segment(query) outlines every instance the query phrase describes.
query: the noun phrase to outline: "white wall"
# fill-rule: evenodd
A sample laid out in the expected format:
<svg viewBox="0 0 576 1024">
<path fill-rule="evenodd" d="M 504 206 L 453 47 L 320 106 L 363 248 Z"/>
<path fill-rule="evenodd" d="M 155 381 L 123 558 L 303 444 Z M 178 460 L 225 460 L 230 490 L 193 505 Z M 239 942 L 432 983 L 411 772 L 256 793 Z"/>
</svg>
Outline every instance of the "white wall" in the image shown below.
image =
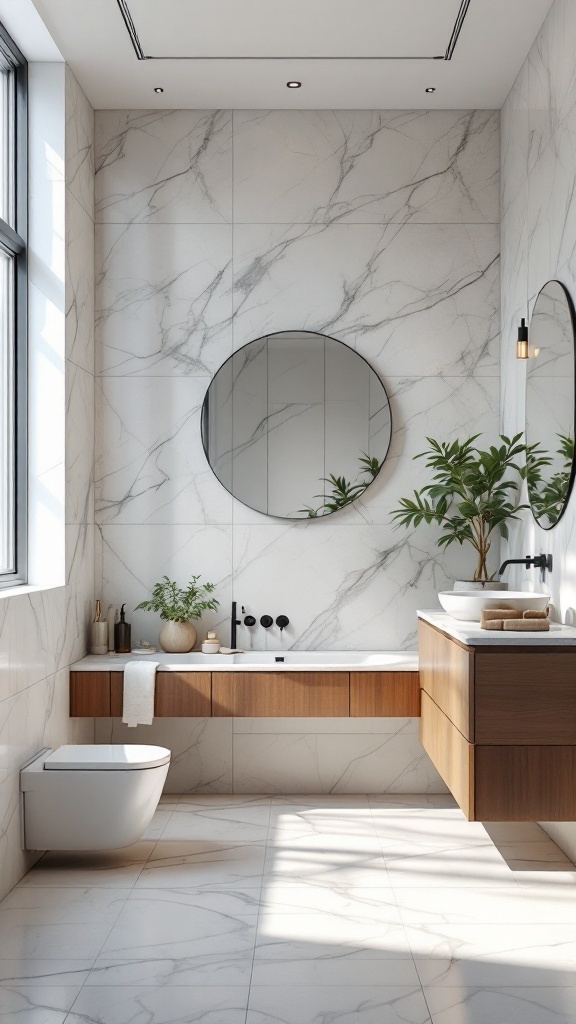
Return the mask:
<svg viewBox="0 0 576 1024">
<path fill-rule="evenodd" d="M 19 767 L 41 748 L 68 742 L 81 742 L 93 739 L 93 722 L 69 718 L 68 665 L 85 653 L 90 609 L 94 591 L 93 458 L 94 389 L 93 384 L 93 112 L 70 71 L 62 64 L 30 65 L 31 143 L 33 154 L 30 224 L 31 238 L 30 341 L 33 376 L 31 391 L 33 502 L 32 514 L 51 557 L 42 558 L 42 551 L 33 550 L 32 579 L 44 585 L 19 596 L 0 596 L 0 898 L 19 880 L 35 857 L 21 851 L 19 800 Z M 47 579 L 59 585 L 46 588 Z"/>
<path fill-rule="evenodd" d="M 521 70 L 502 111 L 502 163 L 501 174 L 502 202 L 502 425 L 505 432 L 522 431 L 524 424 L 525 367 L 514 359 L 516 330 L 520 317 L 530 315 L 537 292 L 548 279 L 560 279 L 576 300 L 576 43 L 576 6 L 572 0 L 556 0 Z M 554 557 L 554 572 L 547 578 L 558 619 L 573 623 L 576 612 L 576 549 L 574 535 L 576 523 L 576 496 L 573 492 L 567 511 L 558 525 L 550 531 L 541 531 L 530 514 L 525 514 L 521 522 L 513 527 L 507 550 L 513 557 L 549 551 Z M 569 855 L 576 856 L 576 823 L 544 826 Z M 535 572 L 517 571 L 510 576 L 517 584 L 539 585 Z"/>
<path fill-rule="evenodd" d="M 498 180 L 499 120 L 498 112 L 208 111 L 96 111 L 97 446 L 96 505 L 99 545 L 97 576 L 102 576 L 104 603 L 126 601 L 136 636 L 158 637 L 158 620 L 132 610 L 164 572 L 184 581 L 194 572 L 216 583 L 222 614 L 206 617 L 203 626 L 217 624 L 225 641 L 232 597 L 256 615 L 286 613 L 291 623 L 281 640 L 277 630 L 255 635 L 255 646 L 346 649 L 414 647 L 417 607 L 434 605 L 436 591 L 473 569 L 473 558 L 462 549 L 439 553 L 432 530 L 410 534 L 391 528 L 389 511 L 423 481 L 420 464 L 411 462 L 429 434 L 446 437 L 497 429 L 499 382 Z M 325 520 L 295 523 L 266 517 L 233 500 L 211 473 L 200 445 L 199 412 L 211 376 L 234 349 L 261 335 L 286 328 L 326 332 L 356 348 L 380 374 L 391 398 L 394 436 L 387 465 L 361 502 Z"/>
</svg>

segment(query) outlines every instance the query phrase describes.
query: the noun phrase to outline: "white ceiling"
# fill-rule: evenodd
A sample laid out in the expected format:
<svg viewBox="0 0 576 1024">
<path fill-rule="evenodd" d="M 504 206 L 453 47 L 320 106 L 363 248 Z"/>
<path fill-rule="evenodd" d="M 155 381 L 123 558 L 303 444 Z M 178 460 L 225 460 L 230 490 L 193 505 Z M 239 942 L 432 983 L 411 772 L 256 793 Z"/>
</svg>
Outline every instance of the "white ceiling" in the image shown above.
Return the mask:
<svg viewBox="0 0 576 1024">
<path fill-rule="evenodd" d="M 95 108 L 389 108 L 500 108 L 553 0 L 471 0 L 452 60 L 432 60 L 446 52 L 462 0 L 126 0 L 144 55 L 162 59 L 138 60 L 116 0 L 33 0 L 65 59 L 69 62 Z M 302 80 L 302 89 L 287 90 L 287 80 Z M 435 94 L 425 94 L 426 86 L 436 86 Z M 155 85 L 164 87 L 163 95 L 153 93 Z M 372 56 L 392 59 L 365 60 Z"/>
</svg>

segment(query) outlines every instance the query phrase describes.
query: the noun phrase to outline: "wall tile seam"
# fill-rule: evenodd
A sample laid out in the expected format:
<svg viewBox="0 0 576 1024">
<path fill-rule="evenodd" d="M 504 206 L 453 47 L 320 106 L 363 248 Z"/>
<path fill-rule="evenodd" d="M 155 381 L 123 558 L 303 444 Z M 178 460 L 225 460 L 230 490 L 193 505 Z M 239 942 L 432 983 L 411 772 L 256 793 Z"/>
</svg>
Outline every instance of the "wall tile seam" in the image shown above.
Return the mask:
<svg viewBox="0 0 576 1024">
<path fill-rule="evenodd" d="M 70 186 L 66 184 L 65 194 L 67 199 L 72 198 L 75 202 L 83 211 L 87 216 L 93 225 L 95 225 L 95 221 L 94 214 L 89 212 Z"/>
<path fill-rule="evenodd" d="M 193 227 L 208 228 L 213 227 L 234 229 L 236 227 L 307 227 L 311 228 L 352 227 L 368 228 L 373 227 L 463 227 L 497 227 L 501 222 L 501 218 L 497 220 L 478 220 L 474 221 L 462 220 L 453 221 L 441 220 L 436 221 L 426 220 L 354 221 L 339 219 L 334 221 L 310 220 L 300 221 L 296 220 L 288 221 L 229 221 L 225 222 L 197 221 L 105 221 L 94 220 L 94 227 L 153 227 Z"/>
</svg>

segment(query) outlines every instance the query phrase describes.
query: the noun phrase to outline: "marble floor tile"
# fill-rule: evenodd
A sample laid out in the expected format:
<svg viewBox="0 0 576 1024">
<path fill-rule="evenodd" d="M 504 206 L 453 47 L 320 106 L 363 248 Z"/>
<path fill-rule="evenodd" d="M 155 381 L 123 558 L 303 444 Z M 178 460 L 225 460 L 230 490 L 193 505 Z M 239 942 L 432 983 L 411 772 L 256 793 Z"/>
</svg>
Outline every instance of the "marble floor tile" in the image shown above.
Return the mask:
<svg viewBox="0 0 576 1024">
<path fill-rule="evenodd" d="M 0 987 L 0 1022 L 6 1024 L 63 1024 L 70 1009 L 80 990 L 78 987 L 33 986 L 9 988 Z"/>
<path fill-rule="evenodd" d="M 533 987 L 536 976 L 540 987 L 572 987 L 576 999 L 576 972 L 570 967 L 563 967 L 550 963 L 539 966 L 535 973 L 534 965 L 469 959 L 456 960 L 439 957 L 425 959 L 416 959 L 415 966 L 423 987 L 489 988 L 494 987 Z"/>
<path fill-rule="evenodd" d="M 59 853 L 53 852 L 45 854 L 36 867 L 25 876 L 20 885 L 26 887 L 80 887 L 101 886 L 109 888 L 128 888 L 134 885 L 146 862 L 155 848 L 155 842 L 151 839 L 117 851 L 110 851 L 71 853 Z M 158 814 L 170 812 L 155 812 Z"/>
<path fill-rule="evenodd" d="M 94 960 L 91 956 L 87 959 L 72 959 L 68 961 L 55 959 L 32 959 L 28 958 L 14 959 L 0 959 L 0 987 L 6 987 L 29 988 L 37 985 L 46 988 L 80 988 L 87 979 Z"/>
<path fill-rule="evenodd" d="M 517 988 L 426 988 L 424 992 L 432 1017 L 433 1024 L 485 1024 L 489 1022 L 507 1024 L 574 1024 L 576 1020 L 576 1007 L 573 988 L 536 986 Z M 536 981 L 539 972 L 535 971 Z"/>
<path fill-rule="evenodd" d="M 111 959 L 104 956 L 98 958 L 88 976 L 86 986 L 125 986 L 164 987 L 198 985 L 209 986 L 249 985 L 253 966 L 252 956 L 237 956 L 230 953 L 217 953 L 206 956 L 200 953 L 196 956 L 174 957 L 161 956 L 135 960 Z"/>
<path fill-rule="evenodd" d="M 516 882 L 512 871 L 492 844 L 488 842 L 482 846 L 456 846 L 449 850 L 436 849 L 428 850 L 424 849 L 416 855 L 385 859 L 390 883 L 394 887 L 466 887 L 470 888 L 491 887 L 499 885 L 509 886 Z"/>
<path fill-rule="evenodd" d="M 390 883 L 383 854 L 372 849 L 346 849 L 345 843 L 341 841 L 340 848 L 329 850 L 319 841 L 314 846 L 295 848 L 291 842 L 279 847 L 269 846 L 266 853 L 266 859 L 264 868 L 265 882 L 272 880 L 289 883 L 295 880 L 308 883 L 323 884 L 330 886 L 355 885 L 365 887 L 388 887 Z M 325 840 L 324 836 L 315 836 L 316 840 Z"/>
<path fill-rule="evenodd" d="M 251 843 L 266 844 L 270 814 L 270 807 L 268 801 L 252 801 L 248 798 L 244 798 L 231 804 L 224 799 L 214 806 L 208 802 L 196 802 L 193 797 L 186 797 L 173 814 L 163 833 L 163 840 L 196 840 L 208 842 L 222 841 L 239 845 Z"/>
<path fill-rule="evenodd" d="M 546 909 L 532 899 L 528 891 L 514 884 L 507 888 L 503 887 L 495 889 L 435 888 L 431 889 L 417 888 L 399 888 L 393 891 L 404 925 L 471 924 L 497 924 L 543 923 L 542 913 Z M 576 906 L 572 904 L 573 913 Z"/>
<path fill-rule="evenodd" d="M 215 842 L 187 841 L 161 841 L 157 845 L 151 858 L 145 866 L 136 883 L 136 888 L 217 887 L 224 885 L 234 888 L 240 885 L 260 889 L 265 858 L 266 847 L 253 844 L 241 845 L 225 844 L 223 840 Z"/>
<path fill-rule="evenodd" d="M 45 959 L 50 958 L 63 959 L 96 957 L 125 904 L 130 890 L 116 888 L 52 888 L 16 887 L 0 905 L 0 948 L 5 958 Z"/>
<path fill-rule="evenodd" d="M 244 959 L 252 955 L 255 940 L 257 904 L 237 893 L 210 893 L 181 890 L 160 889 L 135 891 L 131 900 L 127 901 L 121 914 L 101 949 L 103 958 L 141 961 L 161 957 L 171 959 L 194 957 L 201 959 L 227 954 Z"/>
<path fill-rule="evenodd" d="M 478 925 L 462 924 L 440 924 L 421 927 L 406 926 L 408 941 L 415 960 L 428 959 L 485 960 L 491 963 L 530 966 L 536 969 L 576 970 L 576 929 L 574 925 L 510 924 L 495 923 Z"/>
<path fill-rule="evenodd" d="M 142 1024 L 186 1024 L 197 1021 L 213 1022 L 217 1024 L 245 1024 L 248 995 L 248 986 L 207 987 L 194 985 L 160 989 L 120 986 L 85 987 L 78 997 L 67 1020 L 67 1024 Z"/>
<path fill-rule="evenodd" d="M 310 986 L 314 985 L 331 986 L 381 986 L 386 985 L 418 987 L 420 982 L 416 966 L 410 955 L 404 959 L 345 959 L 341 960 L 336 957 L 328 959 L 311 958 L 298 960 L 256 961 L 253 966 L 252 986 Z"/>
<path fill-rule="evenodd" d="M 250 1000 L 246 1024 L 263 1024 L 272 1020 L 288 1024 L 321 1024 L 325 1021 L 337 1020 L 339 1024 L 413 1024 L 427 1024 L 430 1019 L 421 987 L 371 986 L 328 987 L 319 985 L 306 987 L 280 986 L 273 988 L 266 986 L 252 986 L 250 993 Z"/>
</svg>

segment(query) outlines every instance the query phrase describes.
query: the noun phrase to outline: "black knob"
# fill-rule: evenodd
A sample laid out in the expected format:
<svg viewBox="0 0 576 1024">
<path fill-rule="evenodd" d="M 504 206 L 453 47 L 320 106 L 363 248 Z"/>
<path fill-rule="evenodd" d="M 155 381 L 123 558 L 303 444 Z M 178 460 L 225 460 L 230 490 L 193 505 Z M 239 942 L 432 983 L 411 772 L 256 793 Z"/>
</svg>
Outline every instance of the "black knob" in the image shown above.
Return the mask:
<svg viewBox="0 0 576 1024">
<path fill-rule="evenodd" d="M 288 617 L 284 615 L 279 615 L 276 620 L 276 625 L 282 630 L 289 625 L 289 621 Z"/>
<path fill-rule="evenodd" d="M 256 623 L 256 619 L 255 617 L 251 615 L 247 615 L 244 619 L 244 624 L 249 627 L 253 627 Z"/>
<path fill-rule="evenodd" d="M 263 615 L 260 620 L 260 624 L 265 628 L 268 628 L 273 625 L 273 618 L 268 615 Z"/>
</svg>

